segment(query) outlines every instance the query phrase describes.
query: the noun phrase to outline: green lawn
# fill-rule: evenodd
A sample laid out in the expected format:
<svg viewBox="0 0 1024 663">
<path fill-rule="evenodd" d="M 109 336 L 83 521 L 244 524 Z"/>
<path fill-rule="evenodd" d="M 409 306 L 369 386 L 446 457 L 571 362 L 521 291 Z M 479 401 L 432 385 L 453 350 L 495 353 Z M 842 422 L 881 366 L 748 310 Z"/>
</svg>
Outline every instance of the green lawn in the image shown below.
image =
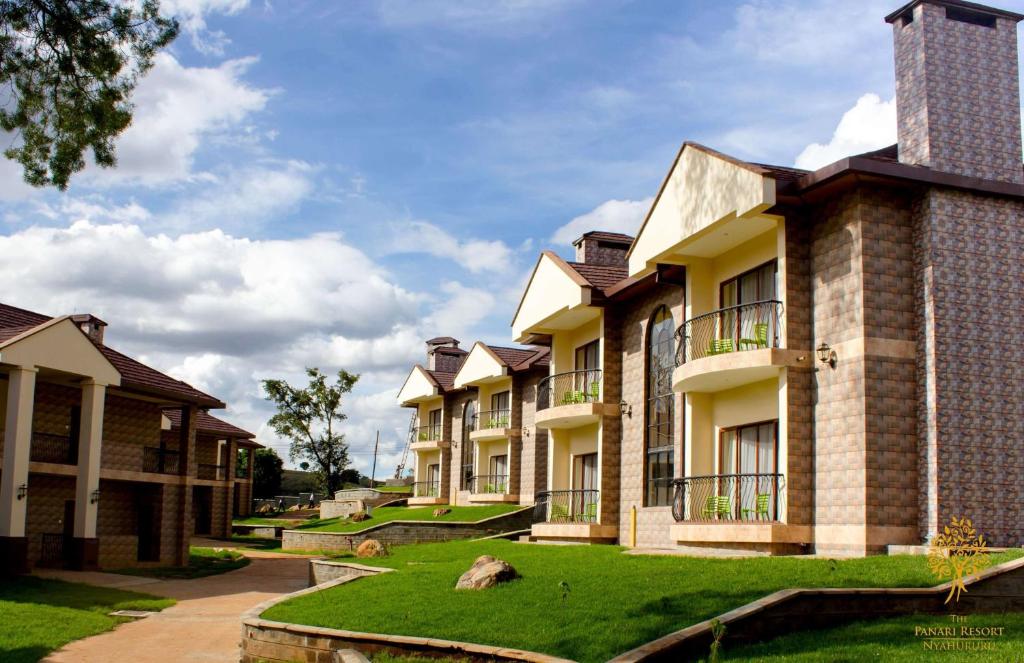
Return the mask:
<svg viewBox="0 0 1024 663">
<path fill-rule="evenodd" d="M 131 568 L 114 571 L 116 573 L 165 579 L 192 579 L 215 575 L 238 569 L 248 565 L 250 560 L 238 552 L 230 550 L 217 550 L 212 548 L 190 547 L 189 566 L 181 567 Z"/>
<path fill-rule="evenodd" d="M 818 631 L 806 631 L 780 637 L 765 643 L 732 648 L 728 647 L 728 633 L 724 639 L 721 660 L 728 661 L 809 663 L 823 661 L 850 663 L 864 661 L 907 662 L 929 662 L 938 660 L 948 663 L 965 663 L 977 661 L 1008 662 L 1020 662 L 1024 656 L 1024 612 L 999 615 L 968 615 L 964 623 L 953 623 L 949 616 L 917 615 L 884 620 L 865 621 Z M 943 651 L 925 650 L 924 637 L 915 635 L 915 627 L 1003 627 L 1003 636 L 991 639 L 993 649 L 982 651 Z"/>
<path fill-rule="evenodd" d="M 391 556 L 372 560 L 371 564 L 392 567 L 400 571 L 364 579 L 277 605 L 264 614 L 269 619 L 361 631 L 442 638 L 531 650 L 583 661 L 601 661 L 670 632 L 714 616 L 782 588 L 811 587 L 931 586 L 935 584 L 924 557 L 902 556 L 843 560 L 783 558 L 720 559 L 623 555 L 615 546 L 544 546 L 519 544 L 503 540 L 486 540 L 395 547 Z M 524 578 L 484 592 L 455 592 L 454 582 L 480 554 L 491 554 L 511 562 Z M 1021 553 L 993 554 L 995 564 Z"/>
<path fill-rule="evenodd" d="M 268 526 L 277 527 L 290 527 L 294 524 L 304 522 L 305 518 L 287 518 L 250 517 L 246 518 L 233 520 L 232 525 L 239 525 Z"/>
<path fill-rule="evenodd" d="M 127 619 L 108 616 L 109 612 L 125 609 L 158 611 L 173 605 L 175 601 L 140 593 L 30 577 L 0 581 L 0 660 L 6 663 L 33 663 L 69 642 L 110 630 Z"/>
<path fill-rule="evenodd" d="M 450 513 L 434 518 L 433 512 L 437 507 L 433 506 L 417 507 L 381 507 L 373 509 L 371 518 L 360 523 L 341 518 L 325 519 L 299 525 L 295 529 L 310 531 L 337 532 L 354 532 L 387 522 L 395 520 L 429 521 L 446 522 L 456 521 L 461 522 L 473 522 L 519 510 L 524 507 L 516 505 L 497 504 L 484 506 L 445 506 L 440 508 L 451 509 Z"/>
<path fill-rule="evenodd" d="M 412 486 L 385 486 L 381 485 L 375 487 L 375 490 L 382 492 L 391 493 L 412 493 Z"/>
</svg>

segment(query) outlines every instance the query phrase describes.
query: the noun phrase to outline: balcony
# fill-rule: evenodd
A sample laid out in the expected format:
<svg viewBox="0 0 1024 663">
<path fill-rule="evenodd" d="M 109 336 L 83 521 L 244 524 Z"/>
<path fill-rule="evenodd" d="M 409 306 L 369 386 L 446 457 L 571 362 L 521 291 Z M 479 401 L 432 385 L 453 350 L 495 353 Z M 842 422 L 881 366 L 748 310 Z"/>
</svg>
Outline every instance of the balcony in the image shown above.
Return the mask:
<svg viewBox="0 0 1024 663">
<path fill-rule="evenodd" d="M 512 432 L 510 427 L 511 409 L 499 409 L 498 410 L 482 411 L 473 415 L 472 425 L 469 437 L 474 441 L 494 440 L 507 438 Z"/>
<path fill-rule="evenodd" d="M 411 440 L 410 447 L 413 451 L 420 450 L 439 449 L 447 446 L 447 442 L 442 440 L 443 434 L 443 428 L 441 424 L 431 424 L 422 426 L 414 427 L 411 432 Z"/>
<path fill-rule="evenodd" d="M 204 480 L 225 480 L 227 473 L 227 467 L 224 465 L 208 464 L 198 464 L 197 469 L 197 478 Z"/>
<path fill-rule="evenodd" d="M 44 433 L 32 432 L 30 455 L 31 462 L 77 465 L 77 444 L 73 444 L 69 436 Z"/>
<path fill-rule="evenodd" d="M 236 464 L 235 469 L 235 479 L 249 479 L 248 468 L 247 466 L 240 464 Z"/>
<path fill-rule="evenodd" d="M 175 475 L 179 474 L 180 464 L 179 460 L 180 456 L 178 451 L 149 447 L 144 448 L 142 468 L 143 472 Z"/>
<path fill-rule="evenodd" d="M 676 367 L 673 374 L 673 389 L 678 392 L 716 392 L 776 377 L 783 367 L 801 365 L 810 366 L 810 352 L 781 349 L 784 332 L 783 303 L 774 299 L 718 309 L 685 321 L 676 331 L 677 346 Z"/>
<path fill-rule="evenodd" d="M 559 490 L 542 492 L 537 495 L 534 513 L 534 524 L 531 530 L 531 537 L 539 539 L 570 541 L 611 541 L 617 537 L 617 529 L 613 526 L 600 525 L 599 515 L 600 491 L 595 489 L 576 489 L 574 490 Z"/>
<path fill-rule="evenodd" d="M 416 482 L 412 484 L 413 491 L 412 496 L 408 498 L 408 506 L 422 506 L 438 504 L 445 503 L 441 496 L 441 483 L 439 478 L 435 480 Z"/>
<path fill-rule="evenodd" d="M 784 474 L 724 474 L 682 478 L 673 481 L 672 513 L 677 524 L 671 527 L 671 538 L 678 543 L 688 545 L 734 547 L 764 550 L 768 552 L 792 552 L 792 547 L 810 542 L 810 527 L 790 525 L 785 522 L 787 493 Z"/>
<path fill-rule="evenodd" d="M 602 370 L 593 369 L 556 374 L 543 379 L 537 385 L 537 411 L 535 423 L 537 427 L 551 429 L 574 428 L 597 422 L 603 416 L 619 416 L 619 405 L 609 405 L 602 402 Z"/>
<path fill-rule="evenodd" d="M 469 488 L 470 492 L 469 501 L 475 503 L 487 503 L 518 502 L 518 495 L 509 494 L 509 475 L 505 474 L 495 475 L 475 475 L 469 478 Z"/>
</svg>

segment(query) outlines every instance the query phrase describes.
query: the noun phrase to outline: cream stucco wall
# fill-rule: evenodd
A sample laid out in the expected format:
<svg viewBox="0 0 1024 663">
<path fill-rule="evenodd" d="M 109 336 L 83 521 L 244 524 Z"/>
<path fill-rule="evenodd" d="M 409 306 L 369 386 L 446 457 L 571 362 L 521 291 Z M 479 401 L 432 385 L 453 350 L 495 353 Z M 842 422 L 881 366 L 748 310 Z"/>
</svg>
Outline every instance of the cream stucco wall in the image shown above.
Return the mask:
<svg viewBox="0 0 1024 663">
<path fill-rule="evenodd" d="M 495 456 L 499 456 L 503 455 L 508 456 L 508 463 L 511 463 L 511 451 L 509 447 L 509 441 L 506 439 L 494 440 L 480 441 L 476 442 L 475 465 L 475 475 L 486 475 L 490 473 L 490 459 Z M 510 464 L 506 466 L 511 469 Z"/>
<path fill-rule="evenodd" d="M 427 481 L 427 469 L 429 465 L 436 464 L 441 465 L 441 451 L 436 449 L 432 450 L 416 451 L 416 459 L 415 482 L 421 482 Z M 440 475 L 443 481 L 444 472 L 446 468 L 440 467 Z"/>
<path fill-rule="evenodd" d="M 482 381 L 491 380 L 507 374 L 507 368 L 482 344 L 477 342 L 468 354 L 454 380 L 454 387 L 459 388 L 478 384 Z"/>
<path fill-rule="evenodd" d="M 103 385 L 120 386 L 120 374 L 69 318 L 54 319 L 37 330 L 8 340 L 0 345 L 0 363 L 11 365 L 52 369 L 76 375 L 89 377 Z"/>
<path fill-rule="evenodd" d="M 603 315 L 572 330 L 554 333 L 552 337 L 551 354 L 551 373 L 555 374 L 568 372 L 576 370 L 575 363 L 575 350 L 588 343 L 601 338 L 602 334 Z M 603 357 L 603 347 L 599 347 L 598 358 Z"/>
<path fill-rule="evenodd" d="M 774 179 L 700 147 L 685 144 L 673 166 L 629 253 L 630 276 L 639 276 L 650 272 L 658 262 L 668 262 L 667 257 L 676 252 L 682 243 L 710 230 L 718 223 L 737 218 L 752 218 L 775 204 L 775 183 Z"/>
<path fill-rule="evenodd" d="M 513 336 L 518 338 L 531 331 L 546 331 L 545 323 L 558 314 L 573 308 L 590 305 L 590 290 L 582 286 L 563 269 L 550 254 L 544 253 L 540 259 L 520 303 L 517 313 L 512 323 Z"/>
<path fill-rule="evenodd" d="M 444 400 L 442 396 L 438 396 L 421 402 L 417 405 L 417 417 L 418 419 L 417 426 L 421 427 L 428 426 L 430 422 L 429 412 L 439 409 L 442 410 L 441 421 L 439 427 L 443 428 L 444 415 L 443 408 Z"/>
<path fill-rule="evenodd" d="M 399 404 L 405 405 L 414 403 L 424 399 L 431 398 L 438 395 L 438 390 L 422 366 L 415 366 L 411 371 L 400 391 L 398 397 Z"/>
<path fill-rule="evenodd" d="M 510 392 L 512 388 L 512 378 L 508 377 L 491 383 L 482 384 L 478 386 L 478 397 L 477 412 L 491 411 L 491 395 L 503 392 Z M 511 393 L 508 400 L 511 408 Z"/>
<path fill-rule="evenodd" d="M 550 463 L 548 484 L 552 490 L 560 490 L 571 489 L 571 472 L 573 456 L 599 452 L 600 444 L 600 423 L 577 428 L 550 430 L 549 435 Z M 598 458 L 598 467 L 602 466 Z"/>
<path fill-rule="evenodd" d="M 785 376 L 714 393 L 703 394 L 691 393 L 686 394 L 686 476 L 698 476 L 721 473 L 718 466 L 718 446 L 719 434 L 722 429 L 747 424 L 779 419 L 779 454 L 780 468 L 784 468 L 785 426 L 779 413 L 785 414 Z"/>
</svg>

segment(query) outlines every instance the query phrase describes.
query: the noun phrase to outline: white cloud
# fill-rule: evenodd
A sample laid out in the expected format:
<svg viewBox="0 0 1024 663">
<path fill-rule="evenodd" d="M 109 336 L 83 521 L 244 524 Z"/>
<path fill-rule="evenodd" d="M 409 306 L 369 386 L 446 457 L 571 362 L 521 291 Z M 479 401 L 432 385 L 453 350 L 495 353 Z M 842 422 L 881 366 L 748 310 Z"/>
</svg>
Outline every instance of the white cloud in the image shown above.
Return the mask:
<svg viewBox="0 0 1024 663">
<path fill-rule="evenodd" d="M 543 26 L 545 20 L 564 11 L 571 6 L 581 4 L 579 0 L 491 0 L 484 2 L 473 0 L 379 0 L 375 6 L 377 17 L 383 24 L 393 28 L 428 27 L 450 30 L 490 30 L 499 29 L 507 34 L 509 28 L 531 26 Z"/>
<path fill-rule="evenodd" d="M 221 55 L 224 48 L 230 41 L 222 31 L 207 29 L 206 16 L 210 14 L 234 15 L 248 7 L 251 0 L 164 0 L 162 4 L 162 13 L 176 17 L 186 33 L 190 35 L 193 47 L 204 54 Z"/>
<path fill-rule="evenodd" d="M 86 175 L 89 184 L 137 183 L 156 185 L 188 179 L 193 176 L 192 170 L 194 155 L 204 141 L 214 134 L 231 130 L 252 114 L 264 109 L 273 91 L 255 88 L 243 82 L 242 77 L 257 59 L 245 58 L 226 61 L 213 68 L 183 66 L 168 52 L 157 54 L 153 69 L 140 81 L 133 98 L 135 107 L 133 123 L 116 142 L 118 164 L 115 169 L 88 168 Z"/>
<path fill-rule="evenodd" d="M 795 166 L 811 170 L 827 165 L 845 157 L 891 145 L 897 141 L 896 100 L 883 101 L 878 95 L 869 93 L 859 98 L 854 107 L 845 113 L 837 126 L 830 142 L 826 144 L 814 143 L 807 146 L 796 159 Z"/>
<path fill-rule="evenodd" d="M 612 232 L 619 232 L 635 236 L 643 220 L 653 201 L 653 197 L 640 200 L 608 200 L 589 212 L 576 217 L 556 230 L 551 241 L 560 245 L 568 245 L 584 233 L 593 230 L 600 230 Z"/>
<path fill-rule="evenodd" d="M 504 242 L 475 239 L 461 241 L 437 226 L 423 221 L 412 221 L 392 224 L 392 230 L 383 249 L 389 253 L 423 253 L 437 257 L 451 259 L 470 271 L 476 273 L 488 271 L 495 272 L 505 272 L 510 266 L 513 255 L 511 250 Z"/>
</svg>

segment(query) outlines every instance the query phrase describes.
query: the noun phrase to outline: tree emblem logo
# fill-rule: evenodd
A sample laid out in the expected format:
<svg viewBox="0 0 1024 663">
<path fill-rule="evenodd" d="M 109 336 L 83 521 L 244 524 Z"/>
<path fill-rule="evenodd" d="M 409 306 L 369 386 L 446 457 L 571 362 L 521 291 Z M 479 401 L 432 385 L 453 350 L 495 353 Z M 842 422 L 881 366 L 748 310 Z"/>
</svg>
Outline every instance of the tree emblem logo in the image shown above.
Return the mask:
<svg viewBox="0 0 1024 663">
<path fill-rule="evenodd" d="M 967 591 L 964 583 L 966 578 L 988 567 L 991 563 L 986 541 L 974 528 L 971 520 L 964 517 L 960 518 L 953 516 L 949 525 L 945 526 L 943 532 L 934 538 L 931 542 L 928 554 L 928 564 L 931 571 L 939 580 L 951 579 L 950 592 L 944 603 L 947 604 L 954 599 L 958 602 L 961 594 Z"/>
</svg>

